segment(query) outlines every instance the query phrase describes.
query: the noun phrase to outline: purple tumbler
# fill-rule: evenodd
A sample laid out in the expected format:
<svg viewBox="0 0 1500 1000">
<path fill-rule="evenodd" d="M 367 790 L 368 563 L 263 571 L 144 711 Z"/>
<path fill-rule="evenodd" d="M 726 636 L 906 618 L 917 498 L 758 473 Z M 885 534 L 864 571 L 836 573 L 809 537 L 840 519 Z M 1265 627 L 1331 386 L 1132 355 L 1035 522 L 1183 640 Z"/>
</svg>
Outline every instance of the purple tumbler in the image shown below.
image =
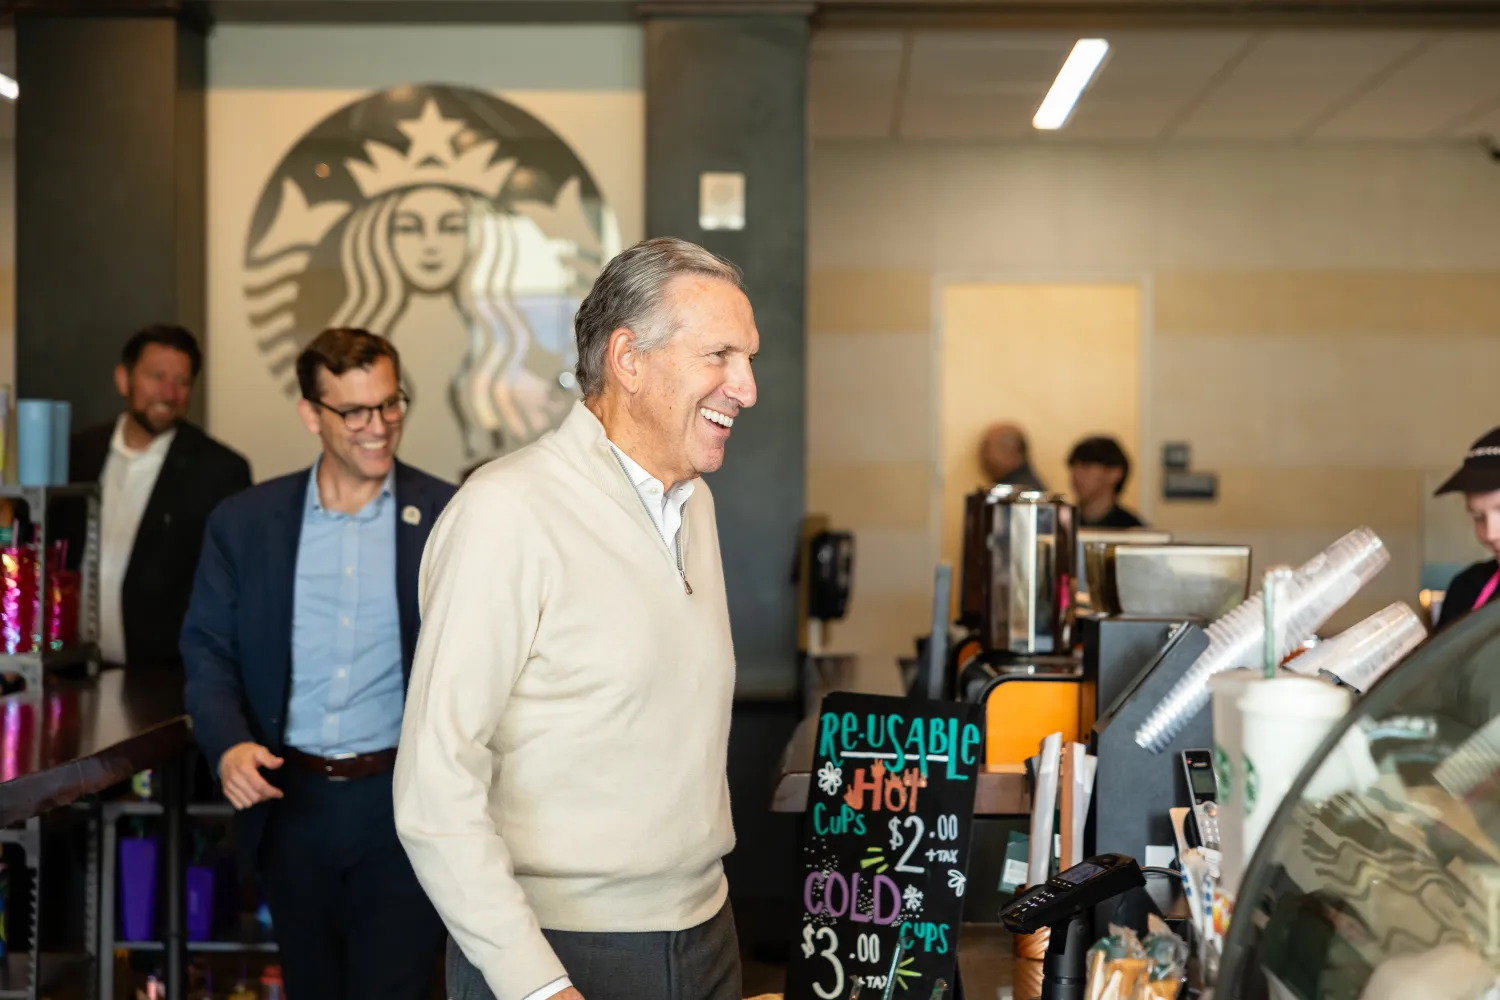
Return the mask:
<svg viewBox="0 0 1500 1000">
<path fill-rule="evenodd" d="M 214 894 L 215 872 L 211 866 L 196 865 L 186 868 L 186 913 L 187 939 L 191 941 L 204 941 L 210 939 L 214 920 Z"/>
<path fill-rule="evenodd" d="M 155 910 L 159 849 L 159 839 L 154 837 L 127 837 L 119 841 L 121 928 L 124 940 L 134 942 L 149 941 L 154 938 Z"/>
</svg>

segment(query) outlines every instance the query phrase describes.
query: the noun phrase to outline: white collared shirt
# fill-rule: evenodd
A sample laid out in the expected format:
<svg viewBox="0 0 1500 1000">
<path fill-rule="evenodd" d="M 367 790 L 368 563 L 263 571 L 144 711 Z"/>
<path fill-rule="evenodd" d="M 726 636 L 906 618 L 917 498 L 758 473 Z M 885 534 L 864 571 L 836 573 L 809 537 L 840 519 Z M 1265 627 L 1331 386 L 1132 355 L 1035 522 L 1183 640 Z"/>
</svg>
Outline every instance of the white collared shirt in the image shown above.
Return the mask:
<svg viewBox="0 0 1500 1000">
<path fill-rule="evenodd" d="M 175 428 L 156 436 L 146 448 L 138 450 L 127 446 L 124 430 L 128 415 L 122 414 L 117 420 L 102 474 L 100 569 L 100 656 L 106 662 L 125 663 L 126 654 L 122 602 L 122 591 L 136 536 L 147 505 L 176 432 Z"/>
<path fill-rule="evenodd" d="M 622 464 L 667 547 L 673 550 L 682 522 L 682 507 L 694 491 L 694 481 L 689 480 L 669 489 L 611 442 L 611 448 Z"/>
</svg>

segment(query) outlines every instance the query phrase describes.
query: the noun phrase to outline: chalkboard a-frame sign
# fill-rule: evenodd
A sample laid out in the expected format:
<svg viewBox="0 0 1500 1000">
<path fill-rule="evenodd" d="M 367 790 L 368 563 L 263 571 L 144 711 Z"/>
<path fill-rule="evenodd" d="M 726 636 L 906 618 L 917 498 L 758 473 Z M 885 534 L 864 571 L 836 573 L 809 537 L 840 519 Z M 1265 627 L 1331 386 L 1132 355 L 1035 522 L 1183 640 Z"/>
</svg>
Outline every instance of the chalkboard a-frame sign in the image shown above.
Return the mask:
<svg viewBox="0 0 1500 1000">
<path fill-rule="evenodd" d="M 977 778 L 984 755 L 978 705 L 836 693 L 825 697 L 819 719 L 801 857 L 801 915 L 788 968 L 786 1000 L 845 1000 L 857 975 L 865 980 L 860 1000 L 879 1000 L 893 976 L 891 996 L 927 1000 L 940 978 L 953 987 Z"/>
</svg>

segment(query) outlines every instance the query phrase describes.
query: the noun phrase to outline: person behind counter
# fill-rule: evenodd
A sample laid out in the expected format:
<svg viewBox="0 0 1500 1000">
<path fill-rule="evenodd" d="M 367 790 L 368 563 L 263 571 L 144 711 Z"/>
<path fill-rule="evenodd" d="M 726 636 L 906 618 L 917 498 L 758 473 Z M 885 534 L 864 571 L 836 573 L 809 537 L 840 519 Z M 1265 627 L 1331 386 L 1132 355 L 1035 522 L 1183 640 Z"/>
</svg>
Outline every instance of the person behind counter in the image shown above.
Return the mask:
<svg viewBox="0 0 1500 1000">
<path fill-rule="evenodd" d="M 1018 425 L 1011 423 L 996 423 L 988 429 L 980 444 L 979 459 L 982 470 L 992 485 L 1011 485 L 1031 490 L 1045 491 L 1046 487 L 1031 466 L 1029 460 L 1029 445 L 1025 433 Z"/>
<path fill-rule="evenodd" d="M 397 828 L 422 882 L 451 932 L 447 996 L 455 1000 L 741 1000 L 740 959 L 721 859 L 735 844 L 725 772 L 735 665 L 713 499 L 701 475 L 721 468 L 732 426 L 757 399 L 752 363 L 760 342 L 738 268 L 700 247 L 677 239 L 655 239 L 631 247 L 609 261 L 576 314 L 577 374 L 584 396 L 557 431 L 473 474 L 440 520 L 424 558 L 421 635 L 396 767 Z"/>
<path fill-rule="evenodd" d="M 1072 488 L 1076 498 L 1081 528 L 1127 529 L 1144 527 L 1144 522 L 1135 514 L 1119 504 L 1119 496 L 1127 483 L 1131 464 L 1120 444 L 1113 437 L 1097 436 L 1080 441 L 1070 453 L 1068 464 Z"/>
<path fill-rule="evenodd" d="M 408 403 L 399 386 L 400 358 L 388 340 L 362 330 L 332 329 L 318 335 L 296 360 L 300 418 L 323 447 L 312 468 L 262 484 L 225 502 L 212 515 L 181 644 L 187 675 L 186 700 L 195 736 L 238 812 L 237 833 L 244 870 L 256 870 L 266 891 L 289 996 L 418 1000 L 426 996 L 444 942 L 442 924 L 423 892 L 396 835 L 392 809 L 392 770 L 418 628 L 417 583 L 420 558 L 430 530 L 455 490 L 452 486 L 395 460 Z"/>
<path fill-rule="evenodd" d="M 1475 442 L 1467 453 L 1460 468 L 1439 487 L 1434 496 L 1460 492 L 1464 494 L 1468 512 L 1473 522 L 1476 538 L 1489 551 L 1500 556 L 1500 428 L 1496 428 Z M 1500 561 L 1491 559 L 1473 565 L 1460 572 L 1449 585 L 1444 596 L 1438 624 L 1441 628 L 1491 602 L 1500 588 Z"/>
<path fill-rule="evenodd" d="M 245 458 L 184 419 L 203 359 L 195 336 L 180 326 L 152 325 L 132 335 L 113 374 L 116 388 L 124 401 L 124 411 L 113 421 L 76 432 L 70 442 L 70 468 L 73 481 L 101 483 L 100 608 L 100 655 L 105 662 L 157 667 L 179 664 L 178 638 L 189 601 L 207 519 L 218 502 L 252 485 L 251 470 Z"/>
</svg>

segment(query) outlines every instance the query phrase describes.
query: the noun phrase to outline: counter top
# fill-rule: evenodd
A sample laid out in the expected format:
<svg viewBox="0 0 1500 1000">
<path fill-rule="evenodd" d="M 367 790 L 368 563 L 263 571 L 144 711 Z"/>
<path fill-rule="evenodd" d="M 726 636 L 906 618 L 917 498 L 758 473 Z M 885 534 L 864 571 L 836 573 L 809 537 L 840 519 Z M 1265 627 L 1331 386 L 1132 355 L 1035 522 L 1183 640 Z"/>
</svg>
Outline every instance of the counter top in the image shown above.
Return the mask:
<svg viewBox="0 0 1500 1000">
<path fill-rule="evenodd" d="M 183 705 L 182 673 L 176 669 L 103 669 L 96 678 L 48 676 L 41 697 L 28 693 L 0 697 L 0 826 L 16 823 L 129 779 L 136 772 L 156 766 L 190 745 L 190 729 Z"/>
<path fill-rule="evenodd" d="M 783 753 L 770 807 L 773 812 L 798 813 L 806 810 L 811 777 L 817 716 L 813 715 L 804 719 L 798 726 Z M 981 770 L 975 798 L 975 814 L 983 816 L 1006 815 L 1027 815 L 1030 811 L 1030 798 L 1023 765 L 988 767 Z"/>
</svg>

